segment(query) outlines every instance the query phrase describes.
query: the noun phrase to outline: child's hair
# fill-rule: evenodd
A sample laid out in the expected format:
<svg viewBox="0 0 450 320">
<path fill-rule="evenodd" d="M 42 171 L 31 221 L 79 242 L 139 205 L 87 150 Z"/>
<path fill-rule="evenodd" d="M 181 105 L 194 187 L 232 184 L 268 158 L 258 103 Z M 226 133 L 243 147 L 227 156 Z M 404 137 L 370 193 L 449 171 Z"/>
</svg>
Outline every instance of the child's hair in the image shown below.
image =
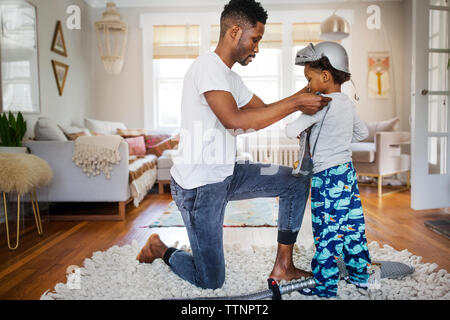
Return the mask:
<svg viewBox="0 0 450 320">
<path fill-rule="evenodd" d="M 314 69 L 326 70 L 330 72 L 334 80 L 337 84 L 341 84 L 351 79 L 351 74 L 335 69 L 331 64 L 329 60 L 326 56 L 324 56 L 318 60 L 305 63 Z"/>
</svg>

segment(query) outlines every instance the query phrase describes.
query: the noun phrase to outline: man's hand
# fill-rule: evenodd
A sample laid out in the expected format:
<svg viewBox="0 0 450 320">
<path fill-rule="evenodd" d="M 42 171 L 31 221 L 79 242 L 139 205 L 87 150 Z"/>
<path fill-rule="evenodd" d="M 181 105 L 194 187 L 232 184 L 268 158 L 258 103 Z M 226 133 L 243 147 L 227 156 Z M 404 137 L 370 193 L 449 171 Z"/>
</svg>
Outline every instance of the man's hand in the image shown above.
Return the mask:
<svg viewBox="0 0 450 320">
<path fill-rule="evenodd" d="M 331 98 L 313 94 L 311 93 L 303 93 L 296 96 L 297 102 L 298 110 L 308 115 L 312 115 L 318 112 L 332 100 Z"/>
</svg>

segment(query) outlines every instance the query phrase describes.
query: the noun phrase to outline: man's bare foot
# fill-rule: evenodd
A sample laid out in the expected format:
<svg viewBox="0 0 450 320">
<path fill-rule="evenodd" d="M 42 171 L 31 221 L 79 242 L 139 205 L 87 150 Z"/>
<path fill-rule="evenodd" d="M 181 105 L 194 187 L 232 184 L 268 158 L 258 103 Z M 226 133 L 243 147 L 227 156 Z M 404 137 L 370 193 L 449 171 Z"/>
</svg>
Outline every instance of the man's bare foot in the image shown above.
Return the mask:
<svg viewBox="0 0 450 320">
<path fill-rule="evenodd" d="M 308 278 L 314 275 L 310 272 L 299 269 L 294 266 L 292 258 L 293 256 L 293 250 L 294 244 L 288 245 L 280 244 L 278 244 L 276 260 L 272 271 L 269 277 L 277 281 L 278 282 L 282 280 L 290 281 L 292 280 L 299 279 L 303 277 Z"/>
<path fill-rule="evenodd" d="M 306 278 L 313 277 L 313 273 L 299 269 L 293 266 L 288 267 L 284 267 L 276 265 L 275 265 L 269 277 L 279 282 L 283 280 L 289 281 L 302 278 L 302 277 Z"/>
<path fill-rule="evenodd" d="M 163 258 L 164 254 L 168 248 L 160 239 L 158 234 L 151 234 L 146 243 L 139 253 L 136 258 L 140 263 L 151 263 L 157 258 Z"/>
</svg>

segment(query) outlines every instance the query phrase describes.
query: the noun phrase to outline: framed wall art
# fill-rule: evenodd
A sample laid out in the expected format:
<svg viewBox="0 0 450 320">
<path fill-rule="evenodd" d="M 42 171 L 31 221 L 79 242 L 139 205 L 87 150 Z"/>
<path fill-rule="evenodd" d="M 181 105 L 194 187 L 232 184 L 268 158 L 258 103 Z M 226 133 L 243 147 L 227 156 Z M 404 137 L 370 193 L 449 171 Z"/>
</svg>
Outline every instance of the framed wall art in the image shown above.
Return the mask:
<svg viewBox="0 0 450 320">
<path fill-rule="evenodd" d="M 68 56 L 65 42 L 62 27 L 61 21 L 57 21 L 56 27 L 54 32 L 52 44 L 51 49 L 54 52 L 66 57 Z"/>
<path fill-rule="evenodd" d="M 385 99 L 389 97 L 390 87 L 390 58 L 388 52 L 369 52 L 368 57 L 368 97 L 371 98 L 381 99 Z"/>
<path fill-rule="evenodd" d="M 64 95 L 63 94 L 64 89 L 66 81 L 69 68 L 69 66 L 63 63 L 53 60 L 52 59 L 52 64 L 55 78 L 59 93 L 60 96 Z"/>
</svg>

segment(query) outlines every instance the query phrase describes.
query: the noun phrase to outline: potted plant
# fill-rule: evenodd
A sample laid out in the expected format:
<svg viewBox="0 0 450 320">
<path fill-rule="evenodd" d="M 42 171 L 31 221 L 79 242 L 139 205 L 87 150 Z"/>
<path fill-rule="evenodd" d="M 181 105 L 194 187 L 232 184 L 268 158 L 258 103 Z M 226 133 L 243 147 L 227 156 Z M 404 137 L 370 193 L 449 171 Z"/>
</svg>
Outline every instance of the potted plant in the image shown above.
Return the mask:
<svg viewBox="0 0 450 320">
<path fill-rule="evenodd" d="M 7 153 L 27 153 L 27 147 L 22 147 L 22 140 L 26 132 L 27 126 L 26 122 L 22 116 L 21 112 L 18 112 L 17 119 L 10 110 L 8 117 L 5 113 L 0 115 L 0 152 Z"/>
</svg>

